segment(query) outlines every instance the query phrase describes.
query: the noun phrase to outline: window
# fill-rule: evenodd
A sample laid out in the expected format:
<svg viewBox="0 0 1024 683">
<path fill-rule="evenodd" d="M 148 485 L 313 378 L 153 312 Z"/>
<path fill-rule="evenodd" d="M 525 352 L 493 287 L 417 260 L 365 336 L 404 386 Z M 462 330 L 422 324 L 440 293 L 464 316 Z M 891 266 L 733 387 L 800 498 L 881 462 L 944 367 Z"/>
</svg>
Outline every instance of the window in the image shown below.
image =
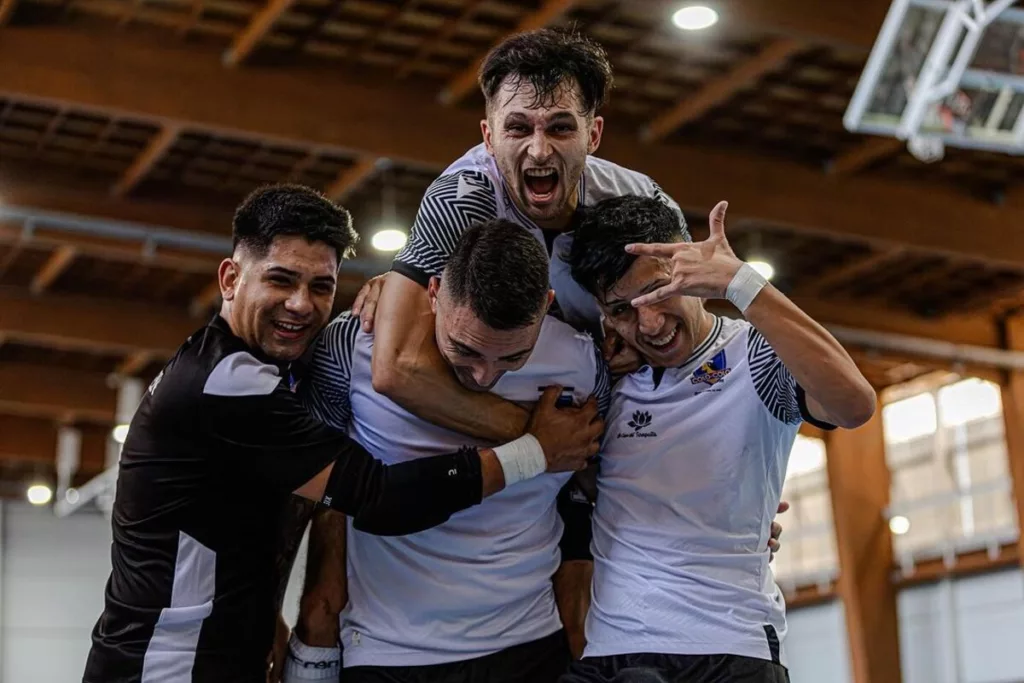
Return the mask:
<svg viewBox="0 0 1024 683">
<path fill-rule="evenodd" d="M 1013 540 L 1018 536 L 1009 483 L 1009 470 L 1004 434 L 1000 392 L 997 385 L 980 379 L 961 379 L 955 375 L 941 374 L 917 385 L 884 407 L 883 415 L 888 463 L 892 474 L 891 513 L 905 518 L 910 524 L 894 525 L 894 548 L 898 561 L 937 556 L 949 551 L 976 549 Z"/>
<path fill-rule="evenodd" d="M 782 550 L 775 558 L 773 569 L 780 584 L 787 590 L 797 586 L 827 582 L 837 575 L 837 561 L 831 503 L 826 470 L 826 450 L 823 440 L 798 435 L 791 451 L 782 498 L 791 504 L 790 510 L 779 517 L 784 529 Z"/>
</svg>

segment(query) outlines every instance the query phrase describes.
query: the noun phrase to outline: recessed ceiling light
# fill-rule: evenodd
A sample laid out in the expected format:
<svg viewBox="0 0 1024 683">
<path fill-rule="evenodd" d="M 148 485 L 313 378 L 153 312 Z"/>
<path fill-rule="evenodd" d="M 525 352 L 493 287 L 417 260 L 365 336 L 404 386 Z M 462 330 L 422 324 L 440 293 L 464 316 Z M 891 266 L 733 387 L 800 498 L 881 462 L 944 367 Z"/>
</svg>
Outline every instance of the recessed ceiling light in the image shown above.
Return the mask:
<svg viewBox="0 0 1024 683">
<path fill-rule="evenodd" d="M 384 229 L 375 233 L 371 240 L 371 244 L 376 250 L 384 252 L 394 252 L 400 250 L 405 244 L 407 240 L 407 236 L 403 231 L 396 229 Z"/>
<path fill-rule="evenodd" d="M 34 505 L 45 505 L 52 499 L 52 491 L 49 486 L 41 484 L 36 484 L 29 487 L 26 493 L 28 501 Z"/>
<path fill-rule="evenodd" d="M 691 5 L 682 8 L 675 12 L 673 19 L 674 24 L 679 28 L 685 30 L 700 30 L 708 28 L 718 22 L 718 15 L 716 11 L 709 7 L 702 5 Z"/>
<path fill-rule="evenodd" d="M 910 520 L 906 517 L 901 515 L 897 515 L 892 517 L 889 522 L 890 529 L 894 535 L 904 535 L 910 530 Z"/>
</svg>

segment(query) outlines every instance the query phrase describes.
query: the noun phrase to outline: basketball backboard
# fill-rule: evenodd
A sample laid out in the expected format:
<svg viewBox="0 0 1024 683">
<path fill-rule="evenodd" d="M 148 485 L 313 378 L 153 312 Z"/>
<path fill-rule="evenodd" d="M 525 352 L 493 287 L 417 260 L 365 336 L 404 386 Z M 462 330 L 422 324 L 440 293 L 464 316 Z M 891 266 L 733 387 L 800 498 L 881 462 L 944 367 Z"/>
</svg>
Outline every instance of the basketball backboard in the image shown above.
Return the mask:
<svg viewBox="0 0 1024 683">
<path fill-rule="evenodd" d="M 989 150 L 1011 154 L 1024 154 L 1024 9 L 1015 6 L 1017 0 L 894 0 L 888 13 L 844 117 L 844 124 L 849 131 L 890 136 L 907 141 L 910 152 L 924 161 L 939 160 L 946 146 Z"/>
</svg>

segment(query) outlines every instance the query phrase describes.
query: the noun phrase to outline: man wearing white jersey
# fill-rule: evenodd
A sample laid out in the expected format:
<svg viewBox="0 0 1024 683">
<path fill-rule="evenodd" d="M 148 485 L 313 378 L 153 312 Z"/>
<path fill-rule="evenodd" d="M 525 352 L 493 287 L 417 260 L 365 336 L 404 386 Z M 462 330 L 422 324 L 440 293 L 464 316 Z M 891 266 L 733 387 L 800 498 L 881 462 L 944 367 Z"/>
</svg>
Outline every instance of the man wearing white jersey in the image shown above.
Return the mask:
<svg viewBox="0 0 1024 683">
<path fill-rule="evenodd" d="M 522 434 L 528 416 L 526 410 L 494 394 L 480 396 L 460 385 L 430 339 L 432 331 L 426 287 L 431 277 L 440 275 L 461 233 L 477 222 L 500 217 L 529 232 L 544 248 L 550 260 L 550 281 L 560 318 L 600 337 L 600 315 L 593 298 L 572 280 L 564 255 L 571 241 L 571 227 L 579 209 L 609 197 L 630 193 L 656 198 L 670 208 L 681 226 L 686 225 L 680 209 L 649 176 L 593 156 L 600 146 L 604 120 L 599 114 L 612 83 L 611 67 L 603 48 L 580 34 L 548 29 L 513 35 L 489 52 L 480 70 L 479 83 L 486 101 L 486 116 L 481 123 L 483 141 L 452 164 L 426 189 L 407 246 L 397 255 L 391 272 L 362 294 L 354 306 L 368 327 L 373 324 L 378 343 L 373 352 L 373 387 L 418 416 L 457 431 L 502 443 Z"/>
<path fill-rule="evenodd" d="M 285 681 L 338 679 L 334 663 L 343 652 L 345 683 L 395 682 L 478 683 L 487 681 L 553 683 L 566 669 L 571 658 L 565 628 L 581 636 L 583 610 L 577 608 L 589 584 L 560 581 L 562 564 L 589 559 L 590 505 L 569 483 L 570 474 L 535 475 L 510 466 L 505 481 L 519 483 L 431 531 L 399 537 L 377 537 L 337 524 L 342 515 L 320 514 L 311 532 L 306 586 L 285 672 Z M 607 403 L 608 371 L 591 337 L 546 314 L 553 299 L 544 249 L 530 234 L 503 220 L 492 220 L 468 229 L 460 238 L 441 278 L 432 277 L 427 289 L 435 320 L 434 339 L 461 385 L 481 395 L 488 391 L 521 405 L 562 400 L 567 405 Z M 315 348 L 308 383 L 301 392 L 313 413 L 386 461 L 398 449 L 409 459 L 483 443 L 418 418 L 373 389 L 371 356 L 379 340 L 359 327 L 359 319 L 346 313 L 329 326 Z M 594 436 L 600 435 L 601 421 L 593 424 Z M 527 436 L 520 447 L 533 449 Z"/>
<path fill-rule="evenodd" d="M 699 243 L 683 243 L 674 213 L 657 201 L 637 196 L 610 199 L 591 209 L 578 227 L 570 258 L 573 277 L 595 296 L 608 320 L 650 363 L 616 383 L 606 423 L 593 532 L 594 575 L 584 658 L 574 664 L 562 683 L 789 681 L 781 646 L 786 634 L 785 603 L 770 570 L 766 546 L 772 517 L 780 499 L 789 454 L 801 420 L 826 429 L 859 427 L 873 415 L 876 394 L 839 343 L 825 330 L 733 254 L 724 233 L 725 202 L 712 211 L 710 239 Z M 725 319 L 704 310 L 704 299 L 729 299 L 744 319 Z"/>
</svg>

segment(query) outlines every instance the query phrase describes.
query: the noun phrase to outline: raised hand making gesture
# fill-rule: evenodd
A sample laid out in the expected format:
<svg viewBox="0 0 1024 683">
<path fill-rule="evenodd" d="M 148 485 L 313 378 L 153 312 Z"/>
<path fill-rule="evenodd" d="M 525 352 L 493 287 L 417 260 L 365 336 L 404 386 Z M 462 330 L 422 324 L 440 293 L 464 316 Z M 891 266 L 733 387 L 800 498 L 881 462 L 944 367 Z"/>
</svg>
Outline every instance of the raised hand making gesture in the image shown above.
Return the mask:
<svg viewBox="0 0 1024 683">
<path fill-rule="evenodd" d="M 649 244 L 637 243 L 628 245 L 625 251 L 637 255 L 646 255 L 671 259 L 671 282 L 651 292 L 633 299 L 631 303 L 634 307 L 650 305 L 678 295 L 708 299 L 721 299 L 730 298 L 730 286 L 737 274 L 745 264 L 735 255 L 726 238 L 725 231 L 725 219 L 728 202 L 720 201 L 710 213 L 710 234 L 707 240 L 699 242 L 682 242 L 663 244 Z"/>
</svg>

